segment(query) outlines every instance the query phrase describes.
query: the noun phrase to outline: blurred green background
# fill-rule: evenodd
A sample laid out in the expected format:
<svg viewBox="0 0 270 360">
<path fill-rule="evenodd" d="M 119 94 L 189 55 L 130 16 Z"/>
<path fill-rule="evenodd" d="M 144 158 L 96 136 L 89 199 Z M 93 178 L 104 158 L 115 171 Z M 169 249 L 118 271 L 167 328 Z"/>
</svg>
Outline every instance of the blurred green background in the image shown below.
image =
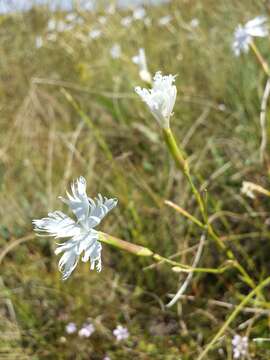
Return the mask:
<svg viewBox="0 0 270 360">
<path fill-rule="evenodd" d="M 103 269 L 102 273 L 90 272 L 88 264 L 80 263 L 69 280 L 62 283 L 54 251 L 54 239 L 36 237 L 32 230 L 31 219 L 44 217 L 49 210 L 63 209 L 57 196 L 64 195 L 71 181 L 81 175 L 87 179 L 89 196 L 94 197 L 98 193 L 119 199 L 118 207 L 105 219 L 100 228 L 104 232 L 150 248 L 165 256 L 174 256 L 180 262 L 190 264 L 201 232 L 191 223 L 163 204 L 166 199 L 173 201 L 195 215 L 199 213 L 186 181 L 176 168 L 165 147 L 158 125 L 134 91 L 135 86 L 146 86 L 139 77 L 138 67 L 131 60 L 144 47 L 150 72 L 161 70 L 164 74 L 177 74 L 176 83 L 178 94 L 171 125 L 177 139 L 189 156 L 190 165 L 197 175 L 202 189 L 206 188 L 209 216 L 217 231 L 237 255 L 239 260 L 258 282 L 270 272 L 269 199 L 261 195 L 252 200 L 239 192 L 244 179 L 269 188 L 268 158 L 262 166 L 259 160 L 261 133 L 259 118 L 261 100 L 267 78 L 251 53 L 235 59 L 231 47 L 235 27 L 258 15 L 269 15 L 269 3 L 251 0 L 175 0 L 159 6 L 145 6 L 146 15 L 141 19 L 133 19 L 129 27 L 123 26 L 123 18 L 132 16 L 132 9 L 101 6 L 92 12 L 77 8 L 68 13 L 64 10 L 51 12 L 49 6 L 36 6 L 25 12 L 14 12 L 0 15 L 0 246 L 1 286 L 0 315 L 0 359 L 85 359 L 102 360 L 106 355 L 113 359 L 195 359 L 221 326 L 230 312 L 229 308 L 213 305 L 210 300 L 218 300 L 228 304 L 238 304 L 250 290 L 233 269 L 221 275 L 195 275 L 186 294 L 191 296 L 169 310 L 164 306 L 184 279 L 163 264 L 148 267 L 152 263 L 103 245 Z M 206 359 L 232 359 L 231 338 L 237 331 L 252 337 L 269 337 L 269 315 L 253 312 L 242 312 Z M 212 241 L 207 240 L 200 267 L 218 267 L 226 260 Z M 66 325 L 73 321 L 79 329 L 89 319 L 97 330 L 87 339 L 66 333 Z M 250 342 L 250 359 L 270 359 L 270 344 Z M 125 342 L 117 342 L 111 331 L 119 324 L 128 328 L 130 335 Z M 255 40 L 266 60 L 270 61 L 269 38 Z M 119 57 L 112 57 L 111 50 L 116 43 L 121 49 Z M 172 17 L 167 24 L 161 25 L 159 20 L 166 16 Z M 263 305 L 255 302 L 252 306 L 258 310 Z M 101 33 L 93 38 L 95 29 Z"/>
</svg>

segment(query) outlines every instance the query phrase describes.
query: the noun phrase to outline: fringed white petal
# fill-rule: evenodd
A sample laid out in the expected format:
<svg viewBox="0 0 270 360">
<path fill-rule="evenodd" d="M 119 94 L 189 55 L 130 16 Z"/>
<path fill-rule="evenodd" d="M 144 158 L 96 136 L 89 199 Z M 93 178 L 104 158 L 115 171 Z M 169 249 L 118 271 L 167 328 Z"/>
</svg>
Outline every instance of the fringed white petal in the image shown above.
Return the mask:
<svg viewBox="0 0 270 360">
<path fill-rule="evenodd" d="M 101 271 L 101 254 L 102 246 L 98 240 L 98 234 L 95 230 L 91 230 L 89 234 L 81 234 L 81 236 L 72 238 L 61 244 L 59 244 L 55 251 L 55 255 L 56 254 L 64 253 L 60 259 L 59 264 L 59 269 L 63 275 L 63 280 L 66 280 L 71 274 L 75 268 L 77 264 L 82 253 L 84 252 L 82 259 L 83 262 L 90 260 L 91 266 L 91 271 L 96 267 L 97 271 Z"/>
<path fill-rule="evenodd" d="M 74 250 L 74 248 L 68 249 L 70 250 L 65 251 L 59 261 L 58 267 L 62 274 L 62 279 L 65 280 L 68 278 L 76 267 L 79 259 L 79 257 Z"/>
<path fill-rule="evenodd" d="M 102 197 L 101 194 L 98 194 L 98 197 L 95 198 L 95 201 L 90 198 L 89 197 L 90 208 L 90 212 L 88 220 L 88 226 L 92 228 L 93 227 L 97 226 L 100 222 L 106 215 L 106 214 L 116 206 L 118 201 L 114 198 L 109 199 L 105 197 Z"/>
<path fill-rule="evenodd" d="M 249 49 L 250 44 L 252 40 L 252 37 L 265 37 L 269 35 L 269 30 L 267 22 L 267 18 L 264 16 L 259 16 L 247 22 L 244 26 L 240 25 L 235 29 L 233 43 L 232 44 L 232 48 L 235 55 L 238 56 L 242 53 L 247 53 Z"/>
<path fill-rule="evenodd" d="M 80 227 L 75 222 L 75 221 L 60 211 L 56 211 L 48 214 L 48 217 L 37 220 L 33 220 L 34 230 L 40 233 L 46 233 L 51 236 L 58 238 L 72 237 L 80 233 Z"/>
<path fill-rule="evenodd" d="M 86 182 L 84 178 L 80 177 L 71 185 L 72 195 L 68 194 L 68 199 L 62 199 L 71 209 L 76 216 L 78 221 L 76 222 L 72 219 L 60 211 L 56 211 L 48 214 L 48 217 L 38 220 L 33 220 L 34 230 L 41 233 L 46 233 L 57 238 L 69 238 L 65 242 L 58 244 L 54 254 L 62 254 L 58 266 L 63 275 L 63 280 L 66 280 L 71 274 L 75 268 L 82 254 L 83 254 L 82 261 L 86 262 L 90 260 L 90 267 L 93 271 L 96 267 L 97 271 L 101 271 L 102 266 L 101 261 L 101 256 L 102 246 L 99 240 L 97 231 L 93 230 L 93 227 L 97 226 L 107 213 L 117 205 L 117 200 L 112 198 L 110 199 L 103 197 L 99 194 L 97 198 L 93 199 L 87 197 L 86 190 Z"/>
<path fill-rule="evenodd" d="M 86 192 L 86 181 L 81 175 L 81 177 L 72 183 L 71 187 L 72 195 L 71 195 L 67 192 L 68 199 L 67 199 L 60 197 L 61 200 L 68 205 L 77 218 L 79 222 L 84 222 L 88 218 L 89 212 L 89 203 L 88 198 Z"/>
<path fill-rule="evenodd" d="M 162 76 L 161 72 L 157 72 L 154 77 L 153 88 L 148 90 L 148 89 L 137 87 L 135 89 L 136 92 L 141 98 L 148 106 L 151 112 L 162 128 L 169 128 L 169 121 L 172 114 L 173 108 L 175 104 L 177 91 L 176 86 L 173 84 L 175 80 L 175 76 L 171 75 L 166 76 Z"/>
<path fill-rule="evenodd" d="M 256 37 L 264 37 L 268 36 L 269 31 L 267 23 L 267 17 L 265 16 L 259 16 L 247 22 L 245 26 L 246 32 L 250 35 Z"/>
</svg>

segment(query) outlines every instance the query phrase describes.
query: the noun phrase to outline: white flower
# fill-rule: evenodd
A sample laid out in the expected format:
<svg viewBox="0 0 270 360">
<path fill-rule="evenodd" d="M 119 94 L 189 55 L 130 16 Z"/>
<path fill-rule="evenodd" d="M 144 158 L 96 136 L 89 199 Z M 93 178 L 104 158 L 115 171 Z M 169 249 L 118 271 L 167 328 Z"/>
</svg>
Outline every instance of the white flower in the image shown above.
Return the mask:
<svg viewBox="0 0 270 360">
<path fill-rule="evenodd" d="M 63 32 L 70 29 L 69 26 L 70 25 L 67 25 L 64 21 L 60 20 L 61 21 L 58 21 L 57 25 L 57 29 L 55 29 L 59 32 Z"/>
<path fill-rule="evenodd" d="M 37 36 L 35 40 L 36 48 L 41 48 L 43 45 L 43 40 L 41 36 Z"/>
<path fill-rule="evenodd" d="M 232 46 L 233 51 L 236 56 L 238 56 L 242 53 L 247 53 L 249 49 L 250 44 L 252 40 L 252 37 L 264 37 L 268 36 L 269 30 L 268 32 L 268 27 L 266 23 L 267 19 L 265 16 L 259 16 L 247 22 L 244 26 L 238 25 L 234 33 L 234 38 Z"/>
<path fill-rule="evenodd" d="M 144 21 L 145 26 L 150 27 L 152 25 L 152 21 L 150 17 L 146 17 L 145 16 Z"/>
<path fill-rule="evenodd" d="M 91 336 L 94 333 L 95 329 L 94 325 L 90 323 L 91 324 L 86 324 L 79 330 L 78 335 L 81 337 L 87 337 L 87 338 Z"/>
<path fill-rule="evenodd" d="M 171 21 L 172 20 L 172 16 L 171 15 L 168 15 L 161 17 L 158 21 L 159 26 L 164 26 L 168 25 Z"/>
<path fill-rule="evenodd" d="M 125 16 L 127 17 L 123 17 L 120 22 L 122 26 L 126 27 L 127 28 L 132 24 L 133 18 L 130 16 Z"/>
<path fill-rule="evenodd" d="M 112 15 L 114 14 L 116 9 L 115 10 L 115 6 L 112 2 L 112 4 L 109 4 L 105 10 L 106 13 Z"/>
<path fill-rule="evenodd" d="M 218 109 L 221 111 L 226 111 L 226 105 L 224 103 L 220 103 L 219 105 L 218 103 Z"/>
<path fill-rule="evenodd" d="M 77 19 L 77 15 L 74 13 L 68 13 L 66 16 L 66 20 L 69 22 L 73 22 Z"/>
<path fill-rule="evenodd" d="M 47 26 L 48 31 L 52 31 L 56 30 L 57 23 L 56 23 L 55 19 L 49 19 Z"/>
<path fill-rule="evenodd" d="M 115 336 L 117 341 L 121 341 L 127 339 L 129 337 L 129 333 L 128 329 L 122 326 L 123 325 L 118 325 L 113 331 L 114 336 Z"/>
<path fill-rule="evenodd" d="M 161 72 L 157 72 L 154 77 L 153 88 L 148 90 L 148 89 L 137 87 L 135 89 L 136 92 L 141 98 L 148 106 L 151 112 L 162 128 L 169 128 L 170 126 L 169 121 L 172 114 L 173 108 L 176 100 L 177 90 L 175 85 L 173 85 L 176 77 L 172 75 L 162 76 Z"/>
<path fill-rule="evenodd" d="M 193 18 L 190 22 L 190 26 L 193 28 L 197 28 L 198 27 L 200 22 L 199 21 L 197 18 Z"/>
<path fill-rule="evenodd" d="M 108 356 L 106 356 L 102 359 L 105 360 L 110 360 L 112 359 Z"/>
<path fill-rule="evenodd" d="M 72 334 L 76 332 L 77 328 L 76 324 L 72 322 L 70 322 L 70 323 L 66 325 L 66 331 L 68 334 Z"/>
<path fill-rule="evenodd" d="M 145 50 L 142 48 L 140 48 L 138 54 L 132 57 L 132 62 L 139 66 L 139 74 L 142 80 L 146 82 L 150 83 L 152 82 L 152 78 L 151 75 L 148 70 L 146 59 Z"/>
<path fill-rule="evenodd" d="M 113 59 L 117 59 L 121 57 L 122 50 L 121 52 L 121 46 L 117 43 L 116 43 L 111 47 L 110 52 L 110 54 Z"/>
<path fill-rule="evenodd" d="M 57 238 L 68 238 L 65 242 L 59 244 L 55 251 L 55 254 L 63 253 L 58 266 L 63 275 L 63 281 L 68 278 L 76 267 L 81 255 L 84 252 L 82 259 L 83 262 L 90 260 L 92 270 L 96 267 L 97 271 L 101 271 L 101 253 L 102 247 L 99 241 L 99 233 L 92 228 L 98 225 L 108 212 L 114 208 L 117 204 L 117 200 L 104 198 L 99 194 L 95 201 L 87 196 L 86 191 L 86 181 L 82 176 L 71 185 L 72 195 L 67 192 L 67 199 L 60 197 L 63 202 L 67 204 L 76 217 L 76 222 L 71 218 L 60 211 L 55 211 L 48 214 L 48 217 L 38 220 L 33 220 L 34 230 L 42 234 L 46 233 L 50 236 Z"/>
<path fill-rule="evenodd" d="M 242 182 L 241 193 L 252 199 L 255 199 L 255 196 L 254 192 L 255 188 L 253 183 L 252 182 L 244 181 Z"/>
<path fill-rule="evenodd" d="M 105 16 L 101 16 L 98 18 L 98 22 L 102 25 L 106 24 L 107 22 L 107 18 Z"/>
<path fill-rule="evenodd" d="M 89 37 L 93 39 L 96 39 L 100 37 L 102 33 L 101 30 L 97 29 L 94 29 L 89 32 Z"/>
<path fill-rule="evenodd" d="M 146 15 L 146 11 L 143 7 L 140 7 L 136 8 L 133 12 L 133 18 L 136 20 L 142 20 Z"/>
<path fill-rule="evenodd" d="M 233 355 L 234 359 L 238 359 L 242 356 L 246 356 L 248 352 L 248 339 L 246 336 L 242 337 L 239 335 L 235 335 L 232 341 L 233 351 Z"/>
</svg>

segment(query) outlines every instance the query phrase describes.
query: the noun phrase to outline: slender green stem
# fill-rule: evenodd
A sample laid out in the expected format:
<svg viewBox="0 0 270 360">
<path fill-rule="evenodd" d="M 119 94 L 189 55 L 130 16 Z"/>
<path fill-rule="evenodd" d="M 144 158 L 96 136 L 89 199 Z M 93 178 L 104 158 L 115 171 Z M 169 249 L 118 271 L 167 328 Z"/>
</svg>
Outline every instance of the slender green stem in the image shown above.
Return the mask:
<svg viewBox="0 0 270 360">
<path fill-rule="evenodd" d="M 258 293 L 260 293 L 262 289 L 270 284 L 270 277 L 269 277 L 264 280 L 249 293 L 241 302 L 230 315 L 217 333 L 211 341 L 205 348 L 201 354 L 199 355 L 198 360 L 202 360 L 208 353 L 213 346 L 224 333 L 233 320 L 236 318 L 239 313 L 252 298 L 254 296 Z"/>
<path fill-rule="evenodd" d="M 189 184 L 199 206 L 202 217 L 204 222 L 203 226 L 206 228 L 210 236 L 214 239 L 217 244 L 226 254 L 228 259 L 233 260 L 237 269 L 242 275 L 244 281 L 252 288 L 256 287 L 255 283 L 246 271 L 238 261 L 232 251 L 229 249 L 227 247 L 214 230 L 212 226 L 208 221 L 207 210 L 203 200 L 193 181 L 190 170 L 188 162 L 185 157 L 184 151 L 178 145 L 170 128 L 163 128 L 163 136 L 169 150 L 176 164 L 186 177 Z M 196 221 L 185 213 L 184 216 L 188 217 L 194 222 L 201 227 L 202 223 L 198 220 Z"/>
<path fill-rule="evenodd" d="M 235 267 L 234 261 L 227 264 L 221 267 L 216 269 L 212 268 L 194 268 L 190 266 L 177 262 L 155 253 L 148 248 L 128 242 L 105 233 L 99 231 L 99 241 L 115 247 L 122 250 L 129 252 L 137 256 L 148 257 L 152 257 L 155 261 L 162 262 L 166 263 L 172 266 L 175 272 L 183 272 L 188 273 L 192 272 L 217 274 L 222 273 L 228 269 Z"/>
<path fill-rule="evenodd" d="M 188 162 L 185 158 L 185 156 L 184 152 L 177 144 L 172 132 L 170 128 L 164 128 L 163 131 L 163 136 L 166 143 L 168 147 L 170 152 L 174 159 L 176 164 L 184 174 L 186 177 L 191 187 L 193 193 L 199 205 L 200 209 L 201 212 L 205 222 L 207 222 L 207 214 L 204 206 L 203 201 L 196 187 L 193 182 L 190 172 L 190 170 Z"/>
<path fill-rule="evenodd" d="M 254 53 L 257 60 L 261 66 L 267 76 L 270 77 L 270 70 L 268 64 L 264 58 L 263 57 L 261 53 L 254 42 L 253 40 L 250 44 L 250 46 Z"/>
<path fill-rule="evenodd" d="M 132 253 L 137 256 L 142 256 L 146 257 L 153 256 L 153 252 L 149 249 L 145 247 L 128 242 L 110 235 L 102 232 L 99 232 L 99 241 L 110 245 L 118 248 L 125 251 Z"/>
<path fill-rule="evenodd" d="M 204 230 L 205 230 L 205 225 L 200 221 L 192 215 L 178 205 L 170 201 L 166 200 L 165 199 L 165 204 L 171 207 L 181 214 L 182 215 L 190 220 L 198 226 Z"/>
<path fill-rule="evenodd" d="M 184 153 L 178 146 L 170 128 L 163 128 L 163 136 L 166 143 L 168 147 L 170 152 L 174 159 L 176 164 L 180 169 L 180 170 L 184 172 L 189 171 L 189 165 L 185 158 L 185 154 Z"/>
</svg>

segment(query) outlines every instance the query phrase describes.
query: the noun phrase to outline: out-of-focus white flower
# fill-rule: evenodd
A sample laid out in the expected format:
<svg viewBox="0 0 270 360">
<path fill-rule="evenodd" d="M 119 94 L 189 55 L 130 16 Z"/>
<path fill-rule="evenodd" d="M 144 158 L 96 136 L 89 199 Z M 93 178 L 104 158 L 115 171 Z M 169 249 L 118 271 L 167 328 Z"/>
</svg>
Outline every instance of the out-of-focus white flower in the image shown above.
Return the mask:
<svg viewBox="0 0 270 360">
<path fill-rule="evenodd" d="M 56 19 L 50 19 L 48 22 L 47 27 L 48 31 L 52 31 L 56 30 L 56 26 L 57 24 L 55 20 Z"/>
<path fill-rule="evenodd" d="M 112 359 L 108 356 L 106 356 L 102 359 L 105 360 L 110 360 Z"/>
<path fill-rule="evenodd" d="M 172 20 L 172 16 L 171 15 L 167 15 L 163 17 L 161 17 L 158 21 L 158 25 L 161 26 L 165 26 L 169 24 Z"/>
<path fill-rule="evenodd" d="M 244 26 L 238 25 L 234 33 L 234 39 L 232 44 L 232 48 L 235 55 L 238 56 L 242 53 L 247 53 L 249 49 L 250 44 L 252 40 L 252 37 L 265 37 L 269 35 L 269 31 L 267 24 L 266 25 L 267 19 L 265 16 L 259 16 L 247 22 Z"/>
<path fill-rule="evenodd" d="M 256 185 L 251 182 L 245 181 L 242 182 L 241 193 L 252 199 L 255 199 L 254 189 L 255 191 L 254 185 Z"/>
<path fill-rule="evenodd" d="M 161 127 L 166 129 L 170 127 L 170 117 L 172 114 L 173 108 L 176 100 L 177 90 L 174 84 L 175 76 L 171 75 L 163 76 L 161 72 L 157 72 L 154 77 L 153 81 L 154 80 L 152 89 L 148 89 L 137 87 L 135 89 L 136 92 L 141 98 L 148 106 L 151 112 Z"/>
<path fill-rule="evenodd" d="M 112 2 L 112 4 L 109 4 L 105 10 L 106 13 L 112 15 L 115 13 L 115 6 Z"/>
<path fill-rule="evenodd" d="M 98 18 L 98 22 L 102 25 L 106 24 L 107 22 L 107 18 L 105 16 L 101 16 Z"/>
<path fill-rule="evenodd" d="M 190 26 L 193 28 L 197 28 L 198 27 L 200 22 L 199 21 L 197 18 L 193 18 L 190 22 Z"/>
<path fill-rule="evenodd" d="M 37 36 L 35 40 L 36 49 L 37 48 L 41 48 L 43 45 L 43 40 L 41 36 Z"/>
<path fill-rule="evenodd" d="M 93 1 L 89 0 L 90 1 L 84 2 L 83 6 L 84 10 L 89 11 L 93 11 L 94 9 L 94 5 Z"/>
<path fill-rule="evenodd" d="M 139 66 L 139 74 L 142 80 L 146 82 L 150 83 L 152 82 L 152 78 L 151 75 L 148 70 L 146 59 L 145 50 L 142 48 L 140 48 L 138 54 L 132 57 L 132 62 Z"/>
<path fill-rule="evenodd" d="M 145 11 L 144 7 L 138 7 L 134 9 L 133 14 L 133 18 L 136 20 L 142 20 L 146 15 L 146 9 Z"/>
<path fill-rule="evenodd" d="M 63 21 L 61 20 L 57 22 L 56 30 L 59 32 L 63 32 L 69 29 L 70 25 L 67 24 Z"/>
<path fill-rule="evenodd" d="M 220 103 L 219 105 L 218 103 L 218 109 L 221 111 L 226 111 L 226 105 L 224 103 Z"/>
<path fill-rule="evenodd" d="M 69 22 L 73 22 L 77 19 L 77 15 L 74 13 L 68 13 L 66 16 L 66 20 Z"/>
<path fill-rule="evenodd" d="M 67 324 L 66 327 L 66 333 L 71 334 L 75 333 L 77 329 L 77 327 L 75 323 L 71 322 Z"/>
<path fill-rule="evenodd" d="M 113 45 L 110 50 L 110 54 L 113 59 L 117 59 L 121 57 L 121 54 L 122 52 L 120 44 L 117 43 L 113 44 Z"/>
<path fill-rule="evenodd" d="M 121 341 L 127 339 L 129 337 L 129 333 L 128 329 L 122 326 L 123 325 L 118 325 L 113 331 L 113 335 L 115 336 L 117 341 Z"/>
<path fill-rule="evenodd" d="M 65 242 L 59 244 L 55 251 L 55 255 L 63 253 L 58 266 L 63 275 L 63 281 L 68 278 L 76 267 L 81 255 L 84 252 L 82 259 L 83 262 L 91 261 L 91 271 L 96 267 L 97 271 L 101 271 L 101 253 L 102 247 L 99 241 L 99 232 L 93 229 L 97 226 L 110 210 L 112 210 L 117 204 L 117 199 L 108 199 L 99 194 L 95 201 L 87 196 L 86 191 L 86 180 L 81 176 L 71 185 L 72 195 L 67 192 L 67 199 L 60 197 L 63 202 L 68 205 L 71 210 L 76 217 L 76 222 L 71 218 L 60 211 L 55 211 L 48 214 L 48 217 L 37 220 L 33 220 L 34 230 L 40 233 L 57 238 L 68 238 Z"/>
<path fill-rule="evenodd" d="M 152 21 L 150 17 L 146 17 L 145 16 L 144 21 L 145 26 L 150 27 L 152 25 Z"/>
<path fill-rule="evenodd" d="M 89 337 L 94 333 L 95 329 L 94 325 L 90 323 L 91 324 L 86 324 L 79 330 L 78 334 L 80 337 L 84 337 L 88 338 Z"/>
<path fill-rule="evenodd" d="M 255 198 L 255 194 L 256 192 L 263 195 L 270 197 L 270 191 L 259 185 L 255 183 L 247 181 L 243 181 L 242 185 L 241 192 L 247 196 L 253 199 Z"/>
<path fill-rule="evenodd" d="M 237 334 L 238 335 L 235 335 L 232 341 L 233 351 L 233 355 L 234 359 L 238 359 L 243 356 L 246 356 L 248 352 L 248 339 L 246 336 L 242 337 L 241 336 Z"/>
<path fill-rule="evenodd" d="M 93 39 L 96 39 L 100 37 L 102 33 L 100 29 L 94 29 L 89 32 L 89 37 Z"/>
<path fill-rule="evenodd" d="M 127 28 L 132 24 L 133 20 L 134 19 L 130 16 L 125 16 L 127 17 L 123 17 L 120 22 L 121 25 Z"/>
</svg>

